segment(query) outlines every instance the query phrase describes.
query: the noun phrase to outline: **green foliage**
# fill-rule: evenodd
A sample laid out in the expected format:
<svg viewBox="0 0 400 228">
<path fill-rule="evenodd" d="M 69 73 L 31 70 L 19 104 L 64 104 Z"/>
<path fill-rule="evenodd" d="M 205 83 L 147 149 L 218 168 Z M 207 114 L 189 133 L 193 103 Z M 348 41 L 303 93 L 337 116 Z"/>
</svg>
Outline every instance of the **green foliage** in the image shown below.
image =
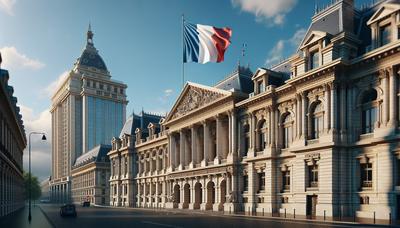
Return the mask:
<svg viewBox="0 0 400 228">
<path fill-rule="evenodd" d="M 41 188 L 37 177 L 32 175 L 31 178 L 31 187 L 30 189 L 29 180 L 29 173 L 24 172 L 26 173 L 24 173 L 25 198 L 25 199 L 29 199 L 29 190 L 31 189 L 32 191 L 31 200 L 35 200 L 39 199 L 42 193 L 41 192 Z"/>
</svg>

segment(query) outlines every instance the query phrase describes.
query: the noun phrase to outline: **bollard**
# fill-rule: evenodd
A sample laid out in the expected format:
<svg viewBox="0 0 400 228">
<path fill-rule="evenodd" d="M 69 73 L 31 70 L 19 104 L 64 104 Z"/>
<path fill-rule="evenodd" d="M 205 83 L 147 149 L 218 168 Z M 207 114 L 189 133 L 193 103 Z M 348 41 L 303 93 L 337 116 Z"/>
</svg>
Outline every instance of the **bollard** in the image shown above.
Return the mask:
<svg viewBox="0 0 400 228">
<path fill-rule="evenodd" d="M 373 219 L 375 225 L 376 223 L 376 212 L 374 210 L 374 216 Z"/>
<path fill-rule="evenodd" d="M 248 211 L 249 215 L 251 215 L 250 208 L 251 207 L 248 207 Z"/>
<path fill-rule="evenodd" d="M 353 222 L 356 222 L 356 213 L 354 211 L 353 216 Z"/>
<path fill-rule="evenodd" d="M 229 208 L 229 214 L 231 214 L 231 205 Z"/>
<path fill-rule="evenodd" d="M 324 222 L 326 219 L 326 210 L 324 210 Z"/>
<path fill-rule="evenodd" d="M 286 219 L 286 207 L 284 210 L 284 216 Z"/>
<path fill-rule="evenodd" d="M 262 216 L 264 216 L 264 207 L 262 210 Z"/>
<path fill-rule="evenodd" d="M 389 214 L 389 225 L 393 224 L 392 223 L 392 220 L 391 211 Z"/>
<path fill-rule="evenodd" d="M 295 215 L 297 214 L 295 213 L 296 211 L 294 208 L 294 214 L 293 215 L 295 219 L 297 217 Z"/>
</svg>

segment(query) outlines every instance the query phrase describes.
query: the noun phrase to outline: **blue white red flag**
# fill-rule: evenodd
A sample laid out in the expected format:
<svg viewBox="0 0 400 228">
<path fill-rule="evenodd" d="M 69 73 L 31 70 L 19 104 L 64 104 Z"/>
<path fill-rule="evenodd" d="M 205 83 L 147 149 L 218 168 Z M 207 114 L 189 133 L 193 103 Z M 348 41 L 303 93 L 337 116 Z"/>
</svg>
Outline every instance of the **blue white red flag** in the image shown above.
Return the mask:
<svg viewBox="0 0 400 228">
<path fill-rule="evenodd" d="M 189 62 L 205 63 L 210 62 L 222 62 L 224 59 L 224 54 L 226 50 L 230 44 L 230 38 L 232 34 L 232 30 L 226 27 L 224 28 L 217 28 L 212 26 L 197 24 L 193 24 L 184 22 L 184 40 L 183 61 L 184 63 Z"/>
</svg>

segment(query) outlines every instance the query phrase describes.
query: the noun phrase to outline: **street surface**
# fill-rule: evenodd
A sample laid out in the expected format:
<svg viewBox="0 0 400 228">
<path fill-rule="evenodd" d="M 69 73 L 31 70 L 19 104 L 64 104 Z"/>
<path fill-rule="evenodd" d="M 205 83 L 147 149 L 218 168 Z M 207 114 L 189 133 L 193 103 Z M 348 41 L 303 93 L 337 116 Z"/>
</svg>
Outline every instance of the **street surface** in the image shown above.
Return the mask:
<svg viewBox="0 0 400 228">
<path fill-rule="evenodd" d="M 190 213 L 177 211 L 138 209 L 114 208 L 108 208 L 93 207 L 85 208 L 77 206 L 78 217 L 74 218 L 64 218 L 59 216 L 59 207 L 54 205 L 42 205 L 41 207 L 45 212 L 53 225 L 58 228 L 68 228 L 93 227 L 100 228 L 105 227 L 109 228 L 138 227 L 168 227 L 172 228 L 185 227 L 195 228 L 196 227 L 208 227 L 206 228 L 219 227 L 240 228 L 249 227 L 253 228 L 258 227 L 295 228 L 315 228 L 319 227 L 323 228 L 354 227 L 380 227 L 378 226 L 358 225 L 336 224 L 302 221 L 281 220 L 262 218 L 256 218 L 236 216 L 224 216 L 218 213 L 208 213 L 194 212 Z"/>
</svg>

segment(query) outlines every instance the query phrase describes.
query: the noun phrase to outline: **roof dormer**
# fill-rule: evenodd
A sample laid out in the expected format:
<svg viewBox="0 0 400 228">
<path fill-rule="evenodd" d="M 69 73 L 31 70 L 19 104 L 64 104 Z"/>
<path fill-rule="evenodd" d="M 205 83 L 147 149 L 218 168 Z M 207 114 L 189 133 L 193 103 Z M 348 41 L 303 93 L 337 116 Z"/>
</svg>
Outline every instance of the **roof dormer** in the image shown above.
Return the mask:
<svg viewBox="0 0 400 228">
<path fill-rule="evenodd" d="M 374 13 L 371 17 L 367 22 L 367 24 L 371 30 L 371 41 L 372 39 L 371 46 L 367 49 L 371 50 L 383 46 L 392 42 L 398 40 L 399 34 L 400 12 L 399 14 L 400 8 L 400 4 L 386 3 Z"/>
</svg>

